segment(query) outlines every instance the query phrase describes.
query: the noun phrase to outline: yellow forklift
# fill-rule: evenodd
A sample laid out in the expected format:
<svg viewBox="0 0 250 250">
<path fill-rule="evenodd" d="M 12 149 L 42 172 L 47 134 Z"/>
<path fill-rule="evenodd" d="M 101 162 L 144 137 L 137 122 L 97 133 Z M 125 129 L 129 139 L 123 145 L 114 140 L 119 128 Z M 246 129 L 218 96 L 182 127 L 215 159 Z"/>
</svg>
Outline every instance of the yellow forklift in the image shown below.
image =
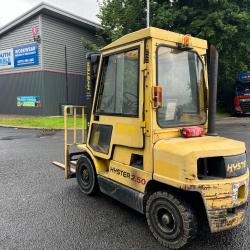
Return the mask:
<svg viewBox="0 0 250 250">
<path fill-rule="evenodd" d="M 92 195 L 99 191 L 108 195 L 145 215 L 150 229 L 157 240 L 168 248 L 177 249 L 183 246 L 196 236 L 200 218 L 206 218 L 211 232 L 217 232 L 235 227 L 243 221 L 247 203 L 249 174 L 246 161 L 246 148 L 244 143 L 218 136 L 215 132 L 215 122 L 217 85 L 218 54 L 214 46 L 208 46 L 205 40 L 151 27 L 124 36 L 101 49 L 100 54 L 90 54 L 87 66 L 87 107 L 66 106 L 64 114 L 65 120 L 65 163 L 52 162 L 64 170 L 66 178 L 76 178 L 82 192 L 88 195 Z M 77 121 L 82 116 L 81 142 L 77 141 L 78 134 Z M 68 130 L 68 118 L 72 114 L 74 122 L 74 130 Z M 73 142 L 70 144 L 69 131 L 73 131 Z M 86 122 L 89 128 L 86 133 Z"/>
</svg>

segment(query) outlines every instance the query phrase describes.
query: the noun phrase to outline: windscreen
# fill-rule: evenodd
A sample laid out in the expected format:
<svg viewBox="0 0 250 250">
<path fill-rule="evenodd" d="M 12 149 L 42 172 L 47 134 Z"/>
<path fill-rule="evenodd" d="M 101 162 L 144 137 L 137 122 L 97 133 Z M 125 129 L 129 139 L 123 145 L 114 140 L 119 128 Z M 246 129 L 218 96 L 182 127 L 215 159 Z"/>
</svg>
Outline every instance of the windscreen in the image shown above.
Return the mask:
<svg viewBox="0 0 250 250">
<path fill-rule="evenodd" d="M 242 82 L 237 82 L 236 85 L 236 89 L 237 95 L 241 95 L 250 94 L 250 82 L 240 83 Z"/>
<path fill-rule="evenodd" d="M 185 51 L 163 46 L 159 46 L 157 52 L 157 84 L 162 87 L 163 103 L 162 107 L 157 110 L 157 117 L 159 126 L 162 127 L 182 126 L 189 125 L 197 125 L 205 123 L 206 119 L 205 90 L 203 65 L 198 55 L 191 51 Z"/>
</svg>

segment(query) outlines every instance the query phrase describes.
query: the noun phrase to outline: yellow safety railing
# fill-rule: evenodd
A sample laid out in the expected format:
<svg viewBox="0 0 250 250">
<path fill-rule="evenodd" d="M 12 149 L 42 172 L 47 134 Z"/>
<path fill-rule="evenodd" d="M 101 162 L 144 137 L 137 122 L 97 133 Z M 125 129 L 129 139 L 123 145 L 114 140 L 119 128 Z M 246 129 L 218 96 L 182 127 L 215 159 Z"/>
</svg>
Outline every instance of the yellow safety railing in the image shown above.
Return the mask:
<svg viewBox="0 0 250 250">
<path fill-rule="evenodd" d="M 68 178 L 72 175 L 70 158 L 69 155 L 70 147 L 74 145 L 84 144 L 87 132 L 87 123 L 84 110 L 84 106 L 77 106 L 67 105 L 65 106 L 64 107 L 64 149 L 65 173 L 65 177 Z M 81 133 L 80 140 L 78 140 L 77 135 L 77 131 L 78 131 L 81 130 Z M 73 118 L 73 127 L 69 126 L 70 117 L 71 118 Z M 69 137 L 72 133 L 69 132 L 69 131 L 73 131 L 73 139 Z M 81 121 L 80 124 L 80 129 L 79 126 L 79 120 Z"/>
</svg>

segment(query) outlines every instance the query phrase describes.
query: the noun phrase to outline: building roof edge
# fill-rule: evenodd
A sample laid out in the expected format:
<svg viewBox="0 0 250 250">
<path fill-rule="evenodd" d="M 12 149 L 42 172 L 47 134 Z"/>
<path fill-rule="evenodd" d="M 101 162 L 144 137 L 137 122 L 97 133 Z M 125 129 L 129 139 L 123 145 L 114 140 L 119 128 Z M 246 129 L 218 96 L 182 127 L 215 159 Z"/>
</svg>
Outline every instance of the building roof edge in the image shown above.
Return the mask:
<svg viewBox="0 0 250 250">
<path fill-rule="evenodd" d="M 14 28 L 20 24 L 24 22 L 33 17 L 42 13 L 70 22 L 86 28 L 92 30 L 102 29 L 102 26 L 99 24 L 71 13 L 61 9 L 57 7 L 55 7 L 49 4 L 42 2 L 20 16 L 0 28 L 0 36 Z"/>
</svg>

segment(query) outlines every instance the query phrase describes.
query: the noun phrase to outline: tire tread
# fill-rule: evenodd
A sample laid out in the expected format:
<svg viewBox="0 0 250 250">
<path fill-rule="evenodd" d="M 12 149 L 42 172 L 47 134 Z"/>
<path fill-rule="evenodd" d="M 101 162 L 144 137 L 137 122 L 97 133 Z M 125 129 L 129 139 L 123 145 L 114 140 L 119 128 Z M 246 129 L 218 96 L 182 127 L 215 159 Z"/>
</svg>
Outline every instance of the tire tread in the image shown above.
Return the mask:
<svg viewBox="0 0 250 250">
<path fill-rule="evenodd" d="M 160 243 L 166 247 L 173 249 L 178 249 L 182 247 L 188 243 L 195 238 L 198 230 L 198 225 L 196 217 L 191 207 L 181 198 L 177 196 L 172 195 L 170 192 L 164 191 L 158 191 L 154 193 L 149 197 L 149 198 L 146 205 L 146 216 L 149 227 L 154 236 Z M 183 231 L 184 231 L 182 239 L 179 241 L 174 243 L 172 242 L 168 242 L 160 237 L 154 230 L 150 220 L 149 209 L 151 202 L 158 198 L 163 198 L 161 197 L 165 197 L 177 207 L 183 219 Z"/>
</svg>

